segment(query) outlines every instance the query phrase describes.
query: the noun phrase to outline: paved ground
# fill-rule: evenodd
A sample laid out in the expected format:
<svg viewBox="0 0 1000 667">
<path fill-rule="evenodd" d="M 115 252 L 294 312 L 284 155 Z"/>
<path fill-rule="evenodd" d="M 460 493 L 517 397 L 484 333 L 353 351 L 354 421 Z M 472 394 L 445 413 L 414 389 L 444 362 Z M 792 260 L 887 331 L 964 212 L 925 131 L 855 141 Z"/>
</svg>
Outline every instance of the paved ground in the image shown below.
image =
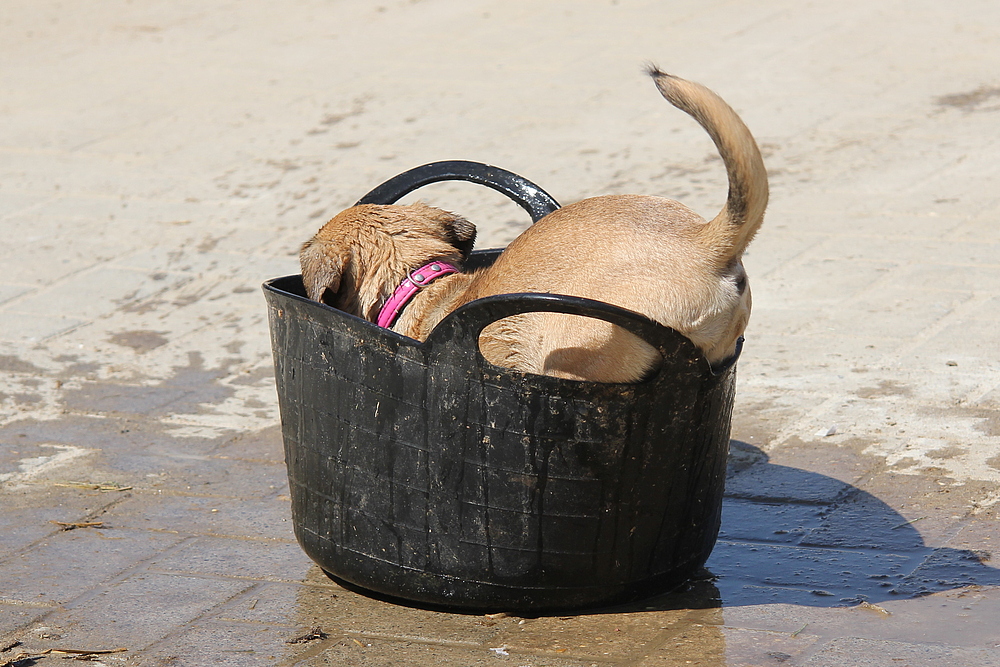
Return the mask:
<svg viewBox="0 0 1000 667">
<path fill-rule="evenodd" d="M 999 503 L 1000 499 L 1000 224 L 1000 134 L 1000 5 L 990 1 L 845 0 L 837 3 L 607 0 L 602 2 L 459 0 L 210 3 L 137 1 L 79 4 L 40 0 L 7 0 L 0 22 L 0 666 L 49 649 L 128 649 L 95 657 L 104 665 L 720 665 L 1000 665 Z M 772 179 L 772 205 L 748 261 L 756 307 L 742 361 L 723 533 L 708 566 L 712 578 L 630 607 L 559 617 L 494 617 L 433 612 L 381 602 L 338 587 L 307 560 L 292 537 L 261 281 L 297 271 L 296 248 L 328 217 L 395 172 L 435 159 L 466 158 L 498 164 L 537 181 L 562 202 L 613 191 L 677 196 L 709 216 L 724 199 L 724 176 L 711 144 L 695 123 L 663 102 L 639 69 L 646 60 L 715 88 L 740 110 L 762 144 Z M 512 204 L 472 186 L 434 186 L 421 194 L 480 223 L 482 247 L 503 245 L 527 222 Z M 36 664 L 59 665 L 63 654 L 48 653 Z"/>
</svg>

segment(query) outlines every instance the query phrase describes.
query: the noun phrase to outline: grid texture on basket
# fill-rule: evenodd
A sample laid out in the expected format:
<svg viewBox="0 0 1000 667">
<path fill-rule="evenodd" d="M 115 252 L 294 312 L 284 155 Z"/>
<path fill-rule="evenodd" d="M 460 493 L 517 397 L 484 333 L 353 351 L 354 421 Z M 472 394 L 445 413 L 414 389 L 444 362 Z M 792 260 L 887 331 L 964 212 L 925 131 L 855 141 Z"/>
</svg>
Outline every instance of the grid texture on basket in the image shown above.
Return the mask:
<svg viewBox="0 0 1000 667">
<path fill-rule="evenodd" d="M 629 385 L 576 382 L 497 369 L 483 359 L 474 344 L 477 327 L 455 312 L 422 344 L 304 298 L 299 278 L 293 275 L 266 284 L 295 531 L 305 552 L 334 577 L 381 593 L 427 603 L 505 609 L 576 607 L 617 601 L 671 585 L 705 563 L 718 531 L 734 382 L 734 365 L 714 374 L 688 339 L 663 327 L 673 352 L 653 379 Z"/>
</svg>

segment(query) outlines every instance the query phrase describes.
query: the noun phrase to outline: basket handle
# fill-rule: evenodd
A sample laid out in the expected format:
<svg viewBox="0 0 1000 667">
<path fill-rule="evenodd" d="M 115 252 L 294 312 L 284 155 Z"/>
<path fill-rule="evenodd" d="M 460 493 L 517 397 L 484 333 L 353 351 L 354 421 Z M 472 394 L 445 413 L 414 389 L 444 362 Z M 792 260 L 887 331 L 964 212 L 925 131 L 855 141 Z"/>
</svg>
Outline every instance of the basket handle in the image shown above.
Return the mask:
<svg viewBox="0 0 1000 667">
<path fill-rule="evenodd" d="M 507 196 L 529 213 L 533 223 L 561 207 L 556 200 L 534 183 L 512 172 L 496 167 L 472 161 L 452 160 L 434 162 L 411 169 L 386 181 L 372 190 L 359 200 L 356 204 L 392 204 L 410 192 L 431 183 L 450 180 L 461 180 L 487 186 Z"/>
<path fill-rule="evenodd" d="M 424 343 L 428 356 L 439 356 L 453 359 L 457 356 L 471 357 L 477 364 L 485 363 L 478 345 L 479 336 L 485 327 L 498 320 L 515 315 L 533 312 L 551 312 L 585 316 L 611 323 L 637 336 L 656 349 L 665 360 L 686 365 L 693 370 L 702 371 L 709 370 L 715 375 L 719 375 L 735 363 L 741 352 L 742 337 L 738 342 L 735 354 L 714 367 L 710 366 L 701 351 L 684 335 L 641 314 L 596 300 L 557 294 L 518 293 L 497 295 L 475 300 L 461 307 L 446 317 L 433 329 Z"/>
</svg>

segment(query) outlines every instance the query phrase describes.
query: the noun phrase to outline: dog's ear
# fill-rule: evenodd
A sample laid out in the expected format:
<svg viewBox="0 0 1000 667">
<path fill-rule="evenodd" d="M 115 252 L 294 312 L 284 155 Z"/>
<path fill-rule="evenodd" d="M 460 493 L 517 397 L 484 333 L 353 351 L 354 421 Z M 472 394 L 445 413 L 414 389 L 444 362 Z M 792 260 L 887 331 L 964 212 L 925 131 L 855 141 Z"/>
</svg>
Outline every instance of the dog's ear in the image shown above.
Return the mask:
<svg viewBox="0 0 1000 667">
<path fill-rule="evenodd" d="M 475 225 L 462 217 L 455 215 L 450 222 L 448 226 L 448 241 L 457 248 L 462 254 L 463 259 L 467 259 L 474 246 L 477 232 Z"/>
<path fill-rule="evenodd" d="M 327 244 L 320 242 L 313 238 L 302 246 L 300 253 L 300 262 L 303 282 L 308 298 L 322 303 L 324 294 L 329 288 L 334 294 L 338 291 L 345 262 L 345 258 L 339 255 Z"/>
</svg>

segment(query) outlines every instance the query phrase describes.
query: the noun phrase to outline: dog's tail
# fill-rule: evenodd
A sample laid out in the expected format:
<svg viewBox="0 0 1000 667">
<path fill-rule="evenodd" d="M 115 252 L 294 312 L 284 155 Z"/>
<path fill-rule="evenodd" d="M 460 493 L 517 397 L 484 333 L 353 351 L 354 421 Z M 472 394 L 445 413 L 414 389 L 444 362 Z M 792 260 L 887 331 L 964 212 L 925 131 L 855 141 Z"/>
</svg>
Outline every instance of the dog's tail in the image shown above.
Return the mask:
<svg viewBox="0 0 1000 667">
<path fill-rule="evenodd" d="M 767 175 L 759 149 L 751 133 L 733 109 L 715 93 L 701 85 L 661 72 L 654 66 L 649 66 L 648 71 L 662 95 L 672 104 L 692 116 L 711 136 L 721 156 L 727 171 L 729 186 L 727 202 L 722 211 L 706 225 L 703 235 L 710 246 L 727 248 L 729 256 L 735 257 L 742 252 L 760 227 L 768 199 Z"/>
</svg>

